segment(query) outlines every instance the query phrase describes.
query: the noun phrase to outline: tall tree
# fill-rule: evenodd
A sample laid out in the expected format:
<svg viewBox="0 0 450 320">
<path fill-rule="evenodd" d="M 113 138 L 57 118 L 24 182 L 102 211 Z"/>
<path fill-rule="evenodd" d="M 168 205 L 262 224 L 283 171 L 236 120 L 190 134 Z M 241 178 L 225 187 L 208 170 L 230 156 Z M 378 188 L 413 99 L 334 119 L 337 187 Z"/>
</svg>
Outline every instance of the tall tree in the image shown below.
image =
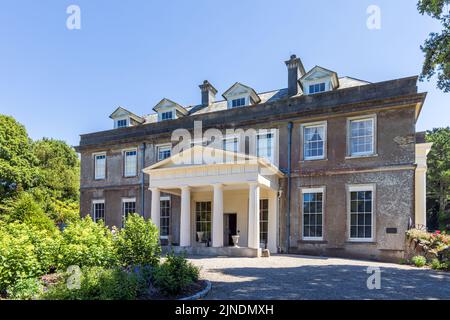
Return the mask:
<svg viewBox="0 0 450 320">
<path fill-rule="evenodd" d="M 428 167 L 427 179 L 428 197 L 431 200 L 437 203 L 438 212 L 433 214 L 437 214 L 441 229 L 442 228 L 450 228 L 450 209 L 448 209 L 450 197 L 450 127 L 446 128 L 440 128 L 427 131 L 426 140 L 433 143 L 432 149 L 428 155 L 428 159 L 427 163 Z"/>
<path fill-rule="evenodd" d="M 445 92 L 450 92 L 450 21 L 449 8 L 450 0 L 419 0 L 417 6 L 419 11 L 422 15 L 425 13 L 438 20 L 442 23 L 443 29 L 440 33 L 431 33 L 421 48 L 425 55 L 425 60 L 420 78 L 422 80 L 427 79 L 428 80 L 437 73 L 438 82 L 437 83 L 437 87 Z"/>
<path fill-rule="evenodd" d="M 35 185 L 38 179 L 37 162 L 37 158 L 33 155 L 32 142 L 28 136 L 25 127 L 17 122 L 15 119 L 9 116 L 0 115 L 0 201 L 16 194 L 18 190 L 26 189 Z"/>
</svg>

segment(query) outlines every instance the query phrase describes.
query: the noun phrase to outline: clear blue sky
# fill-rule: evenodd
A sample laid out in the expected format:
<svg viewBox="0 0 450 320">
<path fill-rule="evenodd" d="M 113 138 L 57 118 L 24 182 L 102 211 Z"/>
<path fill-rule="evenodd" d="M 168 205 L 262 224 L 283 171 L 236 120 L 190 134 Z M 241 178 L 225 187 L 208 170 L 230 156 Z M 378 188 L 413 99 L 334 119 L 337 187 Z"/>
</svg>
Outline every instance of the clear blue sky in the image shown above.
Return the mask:
<svg viewBox="0 0 450 320">
<path fill-rule="evenodd" d="M 78 145 L 79 134 L 109 129 L 113 126 L 108 116 L 118 105 L 123 106 L 139 115 L 151 113 L 152 108 L 161 98 L 166 97 L 185 105 L 200 103 L 199 84 L 206 78 L 222 93 L 237 80 L 262 92 L 287 86 L 287 71 L 283 62 L 293 53 L 302 58 L 306 70 L 318 65 L 337 71 L 340 77 L 346 75 L 374 82 L 419 74 L 424 57 L 419 48 L 430 32 L 440 30 L 440 25 L 428 16 L 422 16 L 416 11 L 416 0 L 280 1 L 247 0 L 131 1 L 81 0 L 63 1 L 8 0 L 1 3 L 0 11 L 0 113 L 12 115 L 26 126 L 31 138 L 51 137 L 65 140 L 72 145 Z M 449 94 L 440 93 L 433 82 L 419 84 L 419 90 L 429 92 L 417 129 L 422 130 L 450 124 Z M 81 30 L 67 30 L 66 25 L 66 7 L 75 3 L 81 7 Z M 370 30 L 366 27 L 367 7 L 373 3 L 381 8 L 381 30 Z"/>
</svg>

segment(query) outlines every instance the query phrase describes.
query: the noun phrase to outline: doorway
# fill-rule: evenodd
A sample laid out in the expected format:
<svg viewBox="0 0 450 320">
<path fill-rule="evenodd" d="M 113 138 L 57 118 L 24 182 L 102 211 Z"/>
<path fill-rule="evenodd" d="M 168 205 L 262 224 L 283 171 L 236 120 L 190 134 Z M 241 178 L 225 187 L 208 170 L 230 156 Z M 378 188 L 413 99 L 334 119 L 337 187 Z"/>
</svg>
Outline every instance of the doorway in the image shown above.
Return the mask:
<svg viewBox="0 0 450 320">
<path fill-rule="evenodd" d="M 229 214 L 224 214 L 224 238 L 223 236 L 224 242 L 224 246 L 234 246 L 232 238 L 233 235 L 237 235 L 237 214 L 235 213 L 227 213 Z"/>
</svg>

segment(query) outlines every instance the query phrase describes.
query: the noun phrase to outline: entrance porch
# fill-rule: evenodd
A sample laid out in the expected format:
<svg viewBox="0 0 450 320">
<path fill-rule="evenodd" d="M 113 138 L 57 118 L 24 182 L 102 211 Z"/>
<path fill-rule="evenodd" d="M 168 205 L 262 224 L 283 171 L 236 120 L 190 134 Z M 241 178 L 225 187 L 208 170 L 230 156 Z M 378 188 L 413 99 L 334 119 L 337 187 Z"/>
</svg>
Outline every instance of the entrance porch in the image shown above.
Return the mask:
<svg viewBox="0 0 450 320">
<path fill-rule="evenodd" d="M 160 196 L 161 192 L 180 196 L 179 247 L 172 247 L 175 251 L 184 250 L 189 253 L 207 255 L 250 256 L 259 256 L 262 248 L 266 248 L 273 252 L 277 252 L 278 242 L 278 217 L 279 213 L 278 182 L 281 172 L 268 162 L 263 159 L 228 152 L 199 146 L 192 148 L 145 169 L 144 172 L 150 175 L 150 188 L 152 192 L 151 213 L 151 218 L 159 229 L 161 208 Z M 233 155 L 234 161 L 208 163 L 201 161 L 196 164 L 180 161 L 180 158 L 203 155 L 205 151 L 214 153 L 217 160 L 222 155 L 228 158 Z M 237 246 L 233 246 L 232 235 L 240 237 Z"/>
</svg>

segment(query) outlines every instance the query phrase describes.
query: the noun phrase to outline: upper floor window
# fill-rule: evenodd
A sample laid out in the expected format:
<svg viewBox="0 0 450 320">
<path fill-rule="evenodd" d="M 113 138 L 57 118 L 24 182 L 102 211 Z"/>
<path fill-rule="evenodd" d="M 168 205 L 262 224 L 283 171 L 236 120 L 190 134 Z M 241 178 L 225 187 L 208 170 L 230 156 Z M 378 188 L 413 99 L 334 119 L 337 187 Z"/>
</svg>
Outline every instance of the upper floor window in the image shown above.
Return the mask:
<svg viewBox="0 0 450 320">
<path fill-rule="evenodd" d="M 162 121 L 167 120 L 172 120 L 173 118 L 173 111 L 165 111 L 167 112 L 162 112 L 161 115 L 161 119 Z"/>
<path fill-rule="evenodd" d="M 105 179 L 106 177 L 106 154 L 102 153 L 104 154 L 98 154 L 94 155 L 94 167 L 95 179 L 98 180 Z"/>
<path fill-rule="evenodd" d="M 353 156 L 370 155 L 374 153 L 374 120 L 375 120 L 372 116 L 371 118 L 357 119 L 350 120 L 349 125 L 349 133 L 350 155 Z"/>
<path fill-rule="evenodd" d="M 121 120 L 117 120 L 116 127 L 119 128 L 127 127 L 128 125 L 128 120 L 126 119 L 119 119 Z"/>
<path fill-rule="evenodd" d="M 309 93 L 311 94 L 323 92 L 326 90 L 326 86 L 324 82 L 323 83 L 319 83 L 315 84 L 309 86 Z"/>
<path fill-rule="evenodd" d="M 124 152 L 124 175 L 125 177 L 129 177 L 136 176 L 137 174 L 137 150 L 130 150 Z"/>
<path fill-rule="evenodd" d="M 239 148 L 238 147 L 238 138 L 234 137 L 232 138 L 227 138 L 223 139 L 223 150 L 232 152 L 237 153 Z"/>
<path fill-rule="evenodd" d="M 171 155 L 171 145 L 162 145 L 157 147 L 157 157 L 158 161 L 160 161 L 170 157 Z"/>
<path fill-rule="evenodd" d="M 303 127 L 303 152 L 304 160 L 308 160 L 323 159 L 325 158 L 326 131 L 326 125 L 324 122 L 323 124 L 311 125 L 307 125 Z"/>
<path fill-rule="evenodd" d="M 93 203 L 93 214 L 92 212 L 94 222 L 97 222 L 101 220 L 105 221 L 105 201 L 103 200 L 94 200 Z"/>
<path fill-rule="evenodd" d="M 238 107 L 245 106 L 246 102 L 246 99 L 244 98 L 239 98 L 237 99 L 233 99 L 232 102 L 232 108 Z"/>
<path fill-rule="evenodd" d="M 269 161 L 273 163 L 274 157 L 273 159 L 274 153 L 274 134 L 272 133 L 266 133 L 264 134 L 259 134 L 257 137 L 257 156 L 260 157 L 264 158 Z"/>
</svg>

